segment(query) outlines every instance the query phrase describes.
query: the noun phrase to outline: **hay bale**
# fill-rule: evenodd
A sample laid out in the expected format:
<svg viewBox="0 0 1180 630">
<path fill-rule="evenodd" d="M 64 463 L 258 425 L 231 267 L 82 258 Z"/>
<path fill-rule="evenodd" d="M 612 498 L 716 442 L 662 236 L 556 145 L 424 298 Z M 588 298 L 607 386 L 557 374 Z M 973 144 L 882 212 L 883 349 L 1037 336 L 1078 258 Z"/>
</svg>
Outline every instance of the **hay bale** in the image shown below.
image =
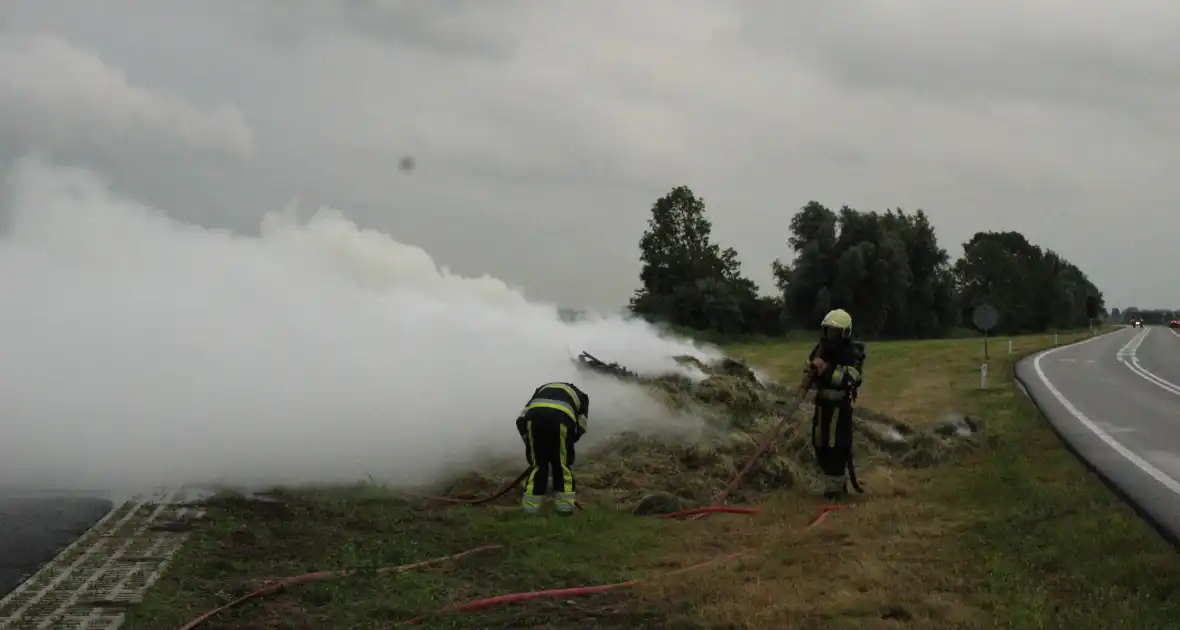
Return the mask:
<svg viewBox="0 0 1180 630">
<path fill-rule="evenodd" d="M 964 414 L 953 412 L 944 414 L 933 430 L 940 435 L 951 437 L 949 436 L 968 437 L 973 435 L 980 429 L 980 424 L 974 419 Z"/>
<path fill-rule="evenodd" d="M 501 489 L 510 480 L 512 476 L 498 475 L 480 472 L 469 472 L 454 479 L 442 488 L 440 495 L 453 497 L 466 498 L 485 496 Z"/>
<path fill-rule="evenodd" d="M 756 414 L 764 412 L 767 406 L 764 396 L 745 381 L 717 376 L 711 376 L 694 387 L 693 393 L 698 400 L 704 404 L 725 409 L 726 413 L 731 420 L 731 426 L 738 429 L 750 429 L 755 423 Z"/>
<path fill-rule="evenodd" d="M 720 450 L 715 443 L 707 442 L 697 442 L 686 447 L 682 453 L 681 460 L 686 470 L 690 471 L 705 470 L 718 466 L 728 466 L 731 459 Z"/>
<path fill-rule="evenodd" d="M 872 421 L 865 420 L 854 425 L 855 431 L 884 451 L 902 452 L 910 448 L 908 437 L 904 435 L 891 426 Z"/>
<path fill-rule="evenodd" d="M 715 368 L 714 373 L 736 379 L 743 382 L 752 383 L 760 386 L 760 383 L 753 370 L 741 362 L 728 358 L 724 358 Z"/>
<path fill-rule="evenodd" d="M 580 489 L 589 495 L 604 494 L 617 503 L 633 506 L 637 513 L 672 512 L 706 502 L 729 483 L 767 433 L 793 405 L 797 391 L 795 387 L 760 382 L 752 369 L 730 357 L 711 364 L 689 356 L 675 357 L 677 363 L 695 367 L 707 376 L 697 383 L 683 373 L 641 376 L 624 367 L 584 353 L 575 360 L 580 368 L 612 376 L 644 388 L 652 398 L 672 411 L 704 419 L 710 428 L 691 443 L 630 432 L 614 435 L 586 450 L 577 467 Z M 922 467 L 933 465 L 979 445 L 982 440 L 971 437 L 945 437 L 930 429 L 919 428 L 871 409 L 859 407 L 854 412 L 861 439 L 856 440 L 856 460 L 860 471 L 879 465 Z M 755 500 L 758 493 L 797 487 L 817 488 L 820 480 L 811 444 L 811 419 L 815 406 L 804 401 L 784 427 L 768 452 L 756 461 L 741 487 L 734 494 L 734 501 Z M 504 479 L 470 474 L 452 485 L 453 490 L 472 497 L 476 489 L 495 490 Z M 963 424 L 978 431 L 978 419 L 963 417 Z"/>
<path fill-rule="evenodd" d="M 933 433 L 921 433 L 912 437 L 909 442 L 910 447 L 898 455 L 897 462 L 903 466 L 914 468 L 923 468 L 932 466 L 945 460 L 954 450 L 949 441 Z"/>
<path fill-rule="evenodd" d="M 690 355 L 678 355 L 672 358 L 676 363 L 683 365 L 690 365 L 702 370 L 703 371 L 707 369 L 707 366 L 699 359 Z"/>
<path fill-rule="evenodd" d="M 745 479 L 744 489 L 751 490 L 770 491 L 794 488 L 799 481 L 815 476 L 805 471 L 802 466 L 791 458 L 782 454 L 767 454 L 757 460 Z"/>
<path fill-rule="evenodd" d="M 857 407 L 855 415 L 860 418 L 871 421 L 890 428 L 903 436 L 908 436 L 915 433 L 915 429 L 910 424 L 883 413 L 864 407 Z"/>
<path fill-rule="evenodd" d="M 698 507 L 699 503 L 690 499 L 667 492 L 657 491 L 644 496 L 632 510 L 632 514 L 643 516 L 661 514 L 668 514 Z"/>
</svg>

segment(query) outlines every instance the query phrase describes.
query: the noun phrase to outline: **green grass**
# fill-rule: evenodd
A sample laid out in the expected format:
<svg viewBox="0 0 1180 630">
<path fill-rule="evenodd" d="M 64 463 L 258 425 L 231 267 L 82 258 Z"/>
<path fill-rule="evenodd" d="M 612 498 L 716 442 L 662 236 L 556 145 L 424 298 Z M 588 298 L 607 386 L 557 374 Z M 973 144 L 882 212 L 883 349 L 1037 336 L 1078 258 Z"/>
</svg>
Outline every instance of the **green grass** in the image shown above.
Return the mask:
<svg viewBox="0 0 1180 630">
<path fill-rule="evenodd" d="M 417 562 L 491 544 L 504 546 L 429 568 L 380 575 L 374 571 L 298 586 L 285 593 L 220 614 L 201 628 L 360 628 L 371 630 L 435 611 L 441 607 L 488 595 L 572 585 L 612 583 L 630 579 L 645 566 L 657 566 L 672 523 L 654 519 L 638 519 L 611 509 L 590 509 L 574 518 L 527 518 L 514 509 L 463 507 L 430 508 L 374 486 L 364 485 L 343 490 L 282 492 L 273 503 L 227 498 L 215 502 L 211 511 L 216 518 L 195 535 L 173 562 L 175 567 L 130 618 L 127 629 L 178 628 L 185 621 L 261 586 L 264 580 L 338 568 L 376 569 Z M 591 627 L 598 622 L 630 627 L 662 627 L 668 612 L 651 613 L 622 597 L 623 605 L 613 608 L 590 601 L 593 611 L 547 599 L 530 606 L 497 608 L 479 616 L 481 627 L 532 627 L 541 622 L 565 621 L 563 627 Z M 436 627 L 470 627 L 471 617 L 453 616 L 433 621 Z"/>
<path fill-rule="evenodd" d="M 969 519 L 961 534 L 959 570 L 975 578 L 979 604 L 995 617 L 997 628 L 1122 628 L 1142 630 L 1180 627 L 1180 555 L 1062 447 L 1057 437 L 1021 397 L 1015 395 L 986 402 L 1005 419 L 992 428 L 993 447 L 985 456 L 968 460 L 961 470 L 930 482 L 931 500 L 947 505 Z"/>
<path fill-rule="evenodd" d="M 1180 557 L 1061 446 L 1060 442 L 1012 382 L 1012 367 L 1019 355 L 1051 345 L 1052 335 L 1015 338 L 1016 355 L 1008 356 L 1006 339 L 996 340 L 990 362 L 991 387 L 979 391 L 980 339 L 870 343 L 863 404 L 915 423 L 935 421 L 944 410 L 979 415 L 986 431 L 978 448 L 951 462 L 924 469 L 875 468 L 861 471 L 868 492 L 814 531 L 800 529 L 821 502 L 792 490 L 768 497 L 765 512 L 755 517 L 718 516 L 701 522 L 675 523 L 626 515 L 601 504 L 571 519 L 522 517 L 509 500 L 501 507 L 436 507 L 405 501 L 373 486 L 285 495 L 278 503 L 224 502 L 211 508 L 212 522 L 202 524 L 148 600 L 132 612 L 128 629 L 174 629 L 187 619 L 256 587 L 264 580 L 316 570 L 399 565 L 497 542 L 505 548 L 399 575 L 361 575 L 297 587 L 218 617 L 201 628 L 355 628 L 371 630 L 466 600 L 509 592 L 603 583 L 653 575 L 733 551 L 749 550 L 753 557 L 607 594 L 531 602 L 432 619 L 427 627 L 478 628 L 866 628 L 1159 629 L 1180 627 Z M 780 378 L 794 380 L 810 343 L 796 342 L 731 348 Z"/>
</svg>

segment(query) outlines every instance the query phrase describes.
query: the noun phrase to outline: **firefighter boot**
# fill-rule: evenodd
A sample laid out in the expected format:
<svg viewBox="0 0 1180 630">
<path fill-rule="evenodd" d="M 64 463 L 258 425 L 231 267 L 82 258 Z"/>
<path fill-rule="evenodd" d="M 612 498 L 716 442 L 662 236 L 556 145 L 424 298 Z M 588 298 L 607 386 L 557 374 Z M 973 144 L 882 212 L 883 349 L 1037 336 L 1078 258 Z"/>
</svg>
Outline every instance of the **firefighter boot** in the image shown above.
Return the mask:
<svg viewBox="0 0 1180 630">
<path fill-rule="evenodd" d="M 544 497 L 525 493 L 522 498 L 521 505 L 523 512 L 527 514 L 535 514 L 539 513 Z"/>
<path fill-rule="evenodd" d="M 847 484 L 846 479 L 843 475 L 839 476 L 831 475 L 824 475 L 824 498 L 830 500 L 837 500 L 843 497 L 847 494 Z"/>
<path fill-rule="evenodd" d="M 574 514 L 576 503 L 576 493 L 572 492 L 560 492 L 555 494 L 554 507 L 558 516 L 570 516 Z"/>
</svg>

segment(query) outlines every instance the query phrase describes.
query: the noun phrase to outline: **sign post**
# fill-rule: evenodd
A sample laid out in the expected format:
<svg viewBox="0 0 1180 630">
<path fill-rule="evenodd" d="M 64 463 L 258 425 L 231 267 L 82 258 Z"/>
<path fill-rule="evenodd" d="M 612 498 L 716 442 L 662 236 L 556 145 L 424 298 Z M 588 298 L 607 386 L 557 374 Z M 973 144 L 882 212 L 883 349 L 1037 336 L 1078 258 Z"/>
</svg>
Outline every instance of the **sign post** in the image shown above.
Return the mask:
<svg viewBox="0 0 1180 630">
<path fill-rule="evenodd" d="M 1093 295 L 1088 295 L 1086 299 L 1086 312 L 1089 323 L 1089 336 L 1094 336 L 1094 322 L 1099 316 L 1099 304 L 1097 296 Z"/>
<path fill-rule="evenodd" d="M 998 322 L 999 314 L 996 309 L 989 304 L 984 303 L 977 306 L 973 311 L 972 320 L 975 326 L 979 329 L 984 332 L 984 348 L 985 360 L 990 358 L 988 346 L 988 341 L 990 330 L 993 329 Z"/>
</svg>

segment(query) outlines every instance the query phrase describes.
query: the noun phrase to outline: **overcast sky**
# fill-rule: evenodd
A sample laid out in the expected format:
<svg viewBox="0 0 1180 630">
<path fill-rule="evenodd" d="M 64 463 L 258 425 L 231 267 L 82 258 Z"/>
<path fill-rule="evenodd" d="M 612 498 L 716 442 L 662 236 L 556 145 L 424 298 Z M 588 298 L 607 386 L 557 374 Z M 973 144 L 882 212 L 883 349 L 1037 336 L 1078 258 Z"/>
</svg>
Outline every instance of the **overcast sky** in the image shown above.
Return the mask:
<svg viewBox="0 0 1180 630">
<path fill-rule="evenodd" d="M 263 213 L 298 199 L 308 210 L 330 203 L 359 223 L 425 248 L 441 263 L 465 274 L 491 273 L 537 297 L 574 306 L 619 307 L 637 285 L 639 240 L 653 200 L 681 183 L 705 198 L 720 243 L 738 248 L 747 273 L 769 291 L 771 260 L 791 256 L 784 241 L 790 216 L 809 200 L 861 209 L 924 208 L 951 256 L 977 230 L 1017 230 L 1075 262 L 1105 291 L 1108 305 L 1180 307 L 1180 285 L 1173 280 L 1180 232 L 1180 1 L 1061 0 L 839 0 L 598 0 L 586 2 L 531 0 L 139 0 L 8 0 L 0 3 L 0 160 L 5 165 L 32 148 L 50 149 L 59 160 L 89 166 L 111 178 L 116 189 L 194 223 L 256 233 Z M 407 154 L 417 159 L 413 173 L 399 173 L 398 161 Z"/>
</svg>

